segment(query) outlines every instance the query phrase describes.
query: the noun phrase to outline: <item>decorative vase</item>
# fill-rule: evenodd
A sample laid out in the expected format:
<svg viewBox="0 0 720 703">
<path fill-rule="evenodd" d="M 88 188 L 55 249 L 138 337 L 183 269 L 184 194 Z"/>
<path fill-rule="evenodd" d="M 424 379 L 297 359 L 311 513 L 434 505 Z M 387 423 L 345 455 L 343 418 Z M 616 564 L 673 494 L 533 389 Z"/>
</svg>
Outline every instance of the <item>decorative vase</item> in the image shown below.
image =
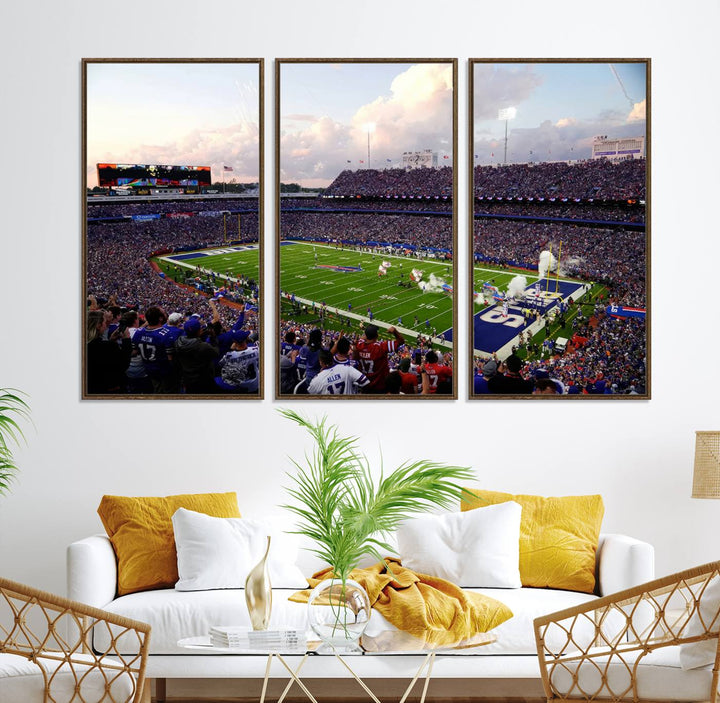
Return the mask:
<svg viewBox="0 0 720 703">
<path fill-rule="evenodd" d="M 323 642 L 321 649 L 348 652 L 360 650 L 359 641 L 369 622 L 371 614 L 371 606 L 367 591 L 358 583 L 349 579 L 344 582 L 337 579 L 328 579 L 318 584 L 310 594 L 308 602 L 308 614 L 310 627 Z"/>
<path fill-rule="evenodd" d="M 272 607 L 272 589 L 268 571 L 267 562 L 272 537 L 268 536 L 265 554 L 261 560 L 249 573 L 245 583 L 245 597 L 253 630 L 266 630 L 269 624 Z"/>
</svg>

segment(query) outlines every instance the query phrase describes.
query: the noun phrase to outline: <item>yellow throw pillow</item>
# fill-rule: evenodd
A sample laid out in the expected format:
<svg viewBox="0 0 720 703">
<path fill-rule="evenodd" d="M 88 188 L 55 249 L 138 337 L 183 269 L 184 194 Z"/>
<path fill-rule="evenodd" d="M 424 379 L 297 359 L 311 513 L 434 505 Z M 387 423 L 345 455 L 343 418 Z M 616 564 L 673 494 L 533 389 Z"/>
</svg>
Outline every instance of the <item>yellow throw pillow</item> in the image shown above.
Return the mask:
<svg viewBox="0 0 720 703">
<path fill-rule="evenodd" d="M 172 516 L 179 507 L 217 517 L 241 517 L 238 507 L 236 492 L 216 494 L 195 494 L 160 497 L 141 497 L 103 496 L 98 513 L 115 550 L 118 563 L 118 596 L 139 591 L 174 587 L 178 579 L 177 560 L 172 521 Z"/>
<path fill-rule="evenodd" d="M 604 509 L 601 495 L 554 497 L 519 495 L 468 488 L 461 502 L 461 510 L 465 511 L 480 507 L 511 501 L 519 503 L 522 507 L 520 535 L 520 575 L 523 586 L 544 587 L 592 593 L 595 587 L 595 573 L 596 553 Z"/>
</svg>

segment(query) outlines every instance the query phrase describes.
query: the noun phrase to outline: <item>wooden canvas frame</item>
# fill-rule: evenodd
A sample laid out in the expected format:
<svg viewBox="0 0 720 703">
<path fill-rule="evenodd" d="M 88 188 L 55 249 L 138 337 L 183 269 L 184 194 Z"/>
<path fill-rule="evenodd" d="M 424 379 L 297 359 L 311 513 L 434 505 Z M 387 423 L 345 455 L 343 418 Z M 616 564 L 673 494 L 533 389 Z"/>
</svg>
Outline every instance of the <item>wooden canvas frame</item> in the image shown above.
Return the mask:
<svg viewBox="0 0 720 703">
<path fill-rule="evenodd" d="M 452 109 L 452 142 L 450 146 L 453 156 L 452 190 L 453 190 L 452 218 L 452 258 L 451 269 L 455 288 L 457 285 L 457 189 L 458 167 L 457 132 L 458 119 L 457 112 L 457 59 L 426 58 L 416 59 L 380 59 L 376 58 L 356 59 L 317 58 L 293 59 L 277 59 L 275 65 L 275 121 L 276 223 L 276 233 L 275 240 L 277 251 L 275 264 L 276 284 L 278 295 L 274 332 L 277 339 L 282 324 L 283 286 L 280 263 L 282 234 L 281 229 L 281 207 L 282 125 L 283 67 L 301 64 L 314 64 L 337 65 L 358 64 L 367 65 L 369 71 L 377 64 L 447 64 L 451 66 L 453 90 Z M 320 396 L 300 395 L 283 390 L 278 365 L 281 353 L 281 340 L 278 339 L 275 354 L 275 390 L 276 398 L 288 399 L 317 398 L 383 398 L 396 396 L 372 394 L 342 395 L 324 395 Z M 453 367 L 452 392 L 447 394 L 420 396 L 400 396 L 406 399 L 412 397 L 457 399 L 457 361 L 458 357 L 457 334 L 455 334 L 452 350 L 454 360 Z M 454 291 L 452 310 L 452 329 L 457 331 L 457 295 Z M 377 318 L 371 318 L 361 315 L 367 322 L 371 321 L 388 322 Z M 338 306 L 336 312 L 339 316 L 342 312 Z M 369 150 L 370 134 L 368 130 L 368 152 Z M 398 147 L 398 155 L 403 151 L 402 147 Z M 363 324 L 362 320 L 354 320 L 359 324 Z"/>
<path fill-rule="evenodd" d="M 90 392 L 88 387 L 87 326 L 86 308 L 89 294 L 88 285 L 88 210 L 87 186 L 88 182 L 88 67 L 112 64 L 134 66 L 146 64 L 150 66 L 164 65 L 173 66 L 185 65 L 190 69 L 201 66 L 254 64 L 257 68 L 257 85 L 249 85 L 249 90 L 257 89 L 257 176 L 258 180 L 257 215 L 258 278 L 256 285 L 258 303 L 256 312 L 258 343 L 262 349 L 263 333 L 262 318 L 264 303 L 264 253 L 263 239 L 264 215 L 264 59 L 259 58 L 87 58 L 82 60 L 82 199 L 81 207 L 82 225 L 82 256 L 81 267 L 82 275 L 81 324 L 82 336 L 81 399 L 221 399 L 246 400 L 263 398 L 265 370 L 261 352 L 259 356 L 258 391 L 249 393 L 227 392 L 185 392 L 182 388 L 177 392 L 152 393 L 114 392 Z M 221 171 L 224 183 L 225 171 L 232 171 L 232 167 L 226 168 L 224 159 Z M 242 105 L 236 109 L 242 121 Z M 223 215 L 224 225 L 227 233 L 227 217 Z M 207 98 L 203 95 L 198 95 L 198 102 Z M 221 280 L 223 276 L 217 275 L 217 281 Z M 146 158 L 142 163 L 151 161 Z M 218 159 L 224 158 L 217 154 Z"/>
<path fill-rule="evenodd" d="M 569 400 L 614 399 L 648 400 L 651 396 L 650 344 L 651 340 L 650 269 L 650 192 L 651 154 L 650 59 L 599 59 L 561 59 L 557 58 L 541 59 L 487 59 L 471 58 L 468 65 L 469 89 L 468 107 L 469 121 L 468 146 L 468 275 L 469 293 L 468 336 L 469 362 L 468 375 L 470 399 L 486 400 L 516 398 L 552 398 Z M 520 69 L 520 64 L 530 65 L 557 65 L 600 64 L 604 63 L 609 65 L 634 63 L 644 67 L 645 87 L 645 153 L 646 173 L 644 260 L 645 292 L 645 384 L 637 389 L 624 388 L 624 393 L 595 394 L 595 390 L 603 388 L 603 379 L 598 376 L 599 384 L 589 383 L 595 376 L 588 377 L 588 383 L 582 382 L 583 391 L 577 394 L 551 395 L 515 394 L 511 393 L 499 394 L 487 393 L 484 385 L 479 384 L 479 393 L 474 387 L 476 363 L 480 367 L 478 359 L 489 360 L 495 349 L 483 349 L 480 354 L 474 337 L 483 335 L 481 330 L 476 331 L 476 316 L 484 313 L 486 309 L 492 313 L 493 307 L 489 305 L 484 309 L 475 306 L 475 299 L 478 283 L 475 279 L 475 240 L 474 231 L 475 211 L 476 122 L 477 118 L 475 100 L 478 87 L 476 80 L 476 67 L 487 65 L 501 64 Z M 518 337 L 508 343 L 500 353 L 500 360 L 505 358 Z M 506 160 L 507 139 L 498 147 L 504 151 L 502 158 Z M 616 71 L 615 76 L 620 85 L 617 89 L 625 90 Z M 605 381 L 608 388 L 612 388 L 612 378 Z M 529 157 L 529 161 L 543 160 Z"/>
</svg>

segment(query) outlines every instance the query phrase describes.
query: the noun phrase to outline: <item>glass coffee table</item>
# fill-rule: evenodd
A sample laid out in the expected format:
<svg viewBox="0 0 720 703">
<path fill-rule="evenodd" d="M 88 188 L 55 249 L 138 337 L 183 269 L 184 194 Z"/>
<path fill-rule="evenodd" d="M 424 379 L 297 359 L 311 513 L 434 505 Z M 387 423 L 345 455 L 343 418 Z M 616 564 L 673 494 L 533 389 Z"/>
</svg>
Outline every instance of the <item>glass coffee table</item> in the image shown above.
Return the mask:
<svg viewBox="0 0 720 703">
<path fill-rule="evenodd" d="M 429 642 L 423 638 L 415 637 L 406 632 L 385 630 L 373 635 L 363 635 L 360 640 L 360 650 L 352 652 L 341 651 L 325 647 L 321 650 L 322 641 L 308 641 L 304 648 L 239 648 L 213 645 L 209 635 L 180 639 L 177 646 L 198 652 L 215 655 L 266 656 L 267 660 L 260 699 L 260 703 L 264 703 L 274 658 L 285 668 L 290 679 L 276 703 L 282 703 L 295 682 L 312 703 L 318 702 L 299 675 L 309 657 L 334 657 L 360 685 L 374 703 L 382 703 L 379 699 L 348 663 L 356 656 L 369 656 L 416 655 L 421 657 L 417 671 L 409 683 L 399 703 L 404 703 L 420 678 L 424 679 L 420 703 L 424 703 L 436 655 L 467 653 L 476 648 L 495 642 L 497 637 L 491 633 L 480 633 L 464 640 Z M 285 658 L 301 656 L 300 661 L 294 669 Z"/>
</svg>

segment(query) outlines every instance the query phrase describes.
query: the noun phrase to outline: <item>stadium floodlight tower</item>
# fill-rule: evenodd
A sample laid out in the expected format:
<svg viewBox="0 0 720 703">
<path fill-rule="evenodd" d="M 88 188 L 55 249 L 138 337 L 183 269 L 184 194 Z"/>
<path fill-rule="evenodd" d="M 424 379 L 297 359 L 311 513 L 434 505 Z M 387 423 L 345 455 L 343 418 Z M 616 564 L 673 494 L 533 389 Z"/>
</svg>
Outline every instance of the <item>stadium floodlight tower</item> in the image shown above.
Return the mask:
<svg viewBox="0 0 720 703">
<path fill-rule="evenodd" d="M 509 120 L 514 119 L 517 111 L 515 107 L 506 107 L 508 108 L 503 108 L 498 111 L 498 119 L 505 121 L 504 155 L 503 164 L 507 163 L 507 154 L 508 132 L 508 124 Z"/>
<path fill-rule="evenodd" d="M 373 122 L 369 122 L 364 125 L 365 130 L 367 133 L 367 164 L 366 168 L 370 169 L 370 135 L 375 131 L 376 127 L 376 123 Z"/>
</svg>

